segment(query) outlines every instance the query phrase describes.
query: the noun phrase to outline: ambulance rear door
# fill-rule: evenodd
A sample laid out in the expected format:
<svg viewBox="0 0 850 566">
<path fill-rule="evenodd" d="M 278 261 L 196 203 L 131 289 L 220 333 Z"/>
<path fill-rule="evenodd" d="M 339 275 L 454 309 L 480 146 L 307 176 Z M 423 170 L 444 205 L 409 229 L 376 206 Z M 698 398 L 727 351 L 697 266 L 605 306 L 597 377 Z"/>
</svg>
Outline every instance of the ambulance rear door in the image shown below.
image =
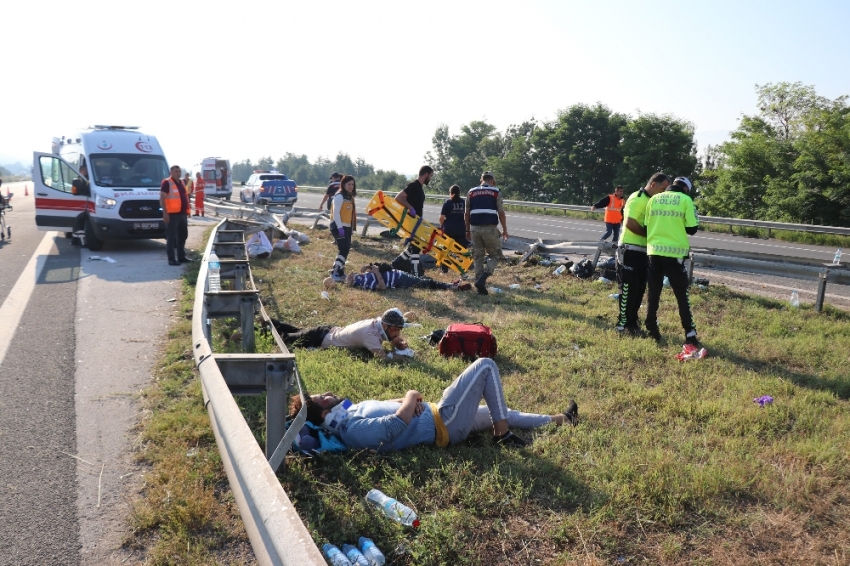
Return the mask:
<svg viewBox="0 0 850 566">
<path fill-rule="evenodd" d="M 37 228 L 41 231 L 56 231 L 69 232 L 73 231 L 77 218 L 88 210 L 93 210 L 93 204 L 88 195 L 76 194 L 72 182 L 81 176 L 78 171 L 59 156 L 47 153 L 33 152 L 33 177 Z"/>
</svg>

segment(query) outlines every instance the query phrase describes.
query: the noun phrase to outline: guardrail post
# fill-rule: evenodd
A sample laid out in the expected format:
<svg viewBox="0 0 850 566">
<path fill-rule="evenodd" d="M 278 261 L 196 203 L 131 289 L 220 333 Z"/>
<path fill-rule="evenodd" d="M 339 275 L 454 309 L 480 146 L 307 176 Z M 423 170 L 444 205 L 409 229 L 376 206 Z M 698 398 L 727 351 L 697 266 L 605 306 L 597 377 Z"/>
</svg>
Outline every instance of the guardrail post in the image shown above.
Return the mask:
<svg viewBox="0 0 850 566">
<path fill-rule="evenodd" d="M 815 307 L 816 312 L 821 312 L 823 307 L 827 282 L 828 270 L 825 270 L 819 274 L 817 296 L 816 300 Z"/>
<path fill-rule="evenodd" d="M 772 236 L 772 229 L 770 228 L 768 228 L 767 233 L 767 237 L 769 240 Z"/>
<path fill-rule="evenodd" d="M 361 237 L 365 237 L 367 234 L 368 227 L 370 226 L 371 221 L 371 217 L 367 218 L 365 222 L 361 233 Z"/>
<path fill-rule="evenodd" d="M 316 215 L 314 222 L 312 226 L 312 229 L 316 229 L 317 226 L 320 219 L 323 215 L 321 212 L 320 214 Z"/>
<path fill-rule="evenodd" d="M 240 303 L 240 320 L 242 335 L 242 351 L 251 353 L 255 351 L 254 319 L 255 317 L 256 295 L 246 297 L 242 297 Z"/>
<path fill-rule="evenodd" d="M 594 269 L 595 269 L 597 265 L 602 252 L 603 246 L 604 248 L 605 243 L 604 241 L 600 241 L 598 245 L 597 250 L 594 257 L 593 262 Z"/>
<path fill-rule="evenodd" d="M 291 371 L 284 363 L 268 363 L 266 371 L 267 382 L 266 387 L 267 400 L 266 407 L 266 459 L 270 458 L 286 431 L 285 421 L 286 417 L 287 396 L 287 378 Z"/>
</svg>

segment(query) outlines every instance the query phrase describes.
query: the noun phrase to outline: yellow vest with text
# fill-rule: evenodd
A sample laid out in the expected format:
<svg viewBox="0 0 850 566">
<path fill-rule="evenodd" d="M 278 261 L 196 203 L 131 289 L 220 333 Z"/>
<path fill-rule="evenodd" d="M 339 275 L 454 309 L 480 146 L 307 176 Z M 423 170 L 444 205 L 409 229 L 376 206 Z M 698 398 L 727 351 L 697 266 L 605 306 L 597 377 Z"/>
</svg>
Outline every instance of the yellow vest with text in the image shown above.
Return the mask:
<svg viewBox="0 0 850 566">
<path fill-rule="evenodd" d="M 647 230 L 647 254 L 652 255 L 679 258 L 687 257 L 690 249 L 688 236 L 684 228 L 698 226 L 698 221 L 694 204 L 690 196 L 680 192 L 667 190 L 652 197 L 647 204 L 643 223 Z"/>
<path fill-rule="evenodd" d="M 343 226 L 350 226 L 354 229 L 356 229 L 355 217 L 355 207 L 354 200 L 343 198 L 339 213 Z M 333 212 L 334 204 L 332 204 L 332 218 L 333 216 Z"/>
</svg>

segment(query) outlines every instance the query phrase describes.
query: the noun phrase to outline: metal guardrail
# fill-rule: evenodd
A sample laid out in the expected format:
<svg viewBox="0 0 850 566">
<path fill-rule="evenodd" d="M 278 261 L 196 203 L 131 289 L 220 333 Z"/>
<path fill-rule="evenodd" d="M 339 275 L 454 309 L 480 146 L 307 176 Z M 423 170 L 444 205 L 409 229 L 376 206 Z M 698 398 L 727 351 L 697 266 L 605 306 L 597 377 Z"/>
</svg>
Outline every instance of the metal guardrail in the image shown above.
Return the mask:
<svg viewBox="0 0 850 566">
<path fill-rule="evenodd" d="M 200 373 L 205 404 L 228 479 L 258 563 L 263 565 L 318 566 L 326 563 L 275 473 L 296 434 L 307 418 L 304 407 L 285 434 L 284 420 L 287 392 L 296 385 L 300 395 L 304 396 L 293 355 L 288 352 L 272 326 L 272 331 L 281 354 L 252 354 L 255 310 L 259 309 L 264 318 L 268 317 L 258 299 L 250 272 L 240 225 L 225 219 L 215 227 L 207 245 L 197 280 L 192 327 L 194 359 Z M 263 453 L 234 399 L 234 394 L 255 394 L 267 392 L 267 447 Z M 241 319 L 243 354 L 215 354 L 212 349 L 212 319 L 223 316 Z M 222 260 L 221 278 L 233 280 L 233 290 L 211 293 L 207 291 L 208 258 L 213 250 Z M 259 214 L 239 208 L 209 202 L 208 206 L 224 208 L 234 213 Z M 242 231 L 252 228 L 242 222 Z M 263 229 L 263 224 L 253 228 Z"/>
<path fill-rule="evenodd" d="M 793 231 L 815 233 L 850 236 L 850 227 L 840 227 L 817 225 L 799 224 L 708 216 L 698 215 L 700 223 L 709 224 L 728 225 L 731 231 L 734 226 L 751 228 L 768 229 L 768 237 L 773 230 Z M 511 206 L 542 209 L 545 211 L 550 209 L 557 210 L 603 214 L 605 210 L 591 211 L 589 206 L 560 204 L 528 201 L 508 200 L 503 200 L 503 204 Z M 326 187 L 299 186 L 299 190 L 320 191 L 325 191 Z M 432 200 L 446 199 L 449 195 L 437 194 L 427 194 L 426 198 Z M 375 191 L 357 189 L 364 194 L 373 195 Z M 395 194 L 389 192 L 385 194 Z"/>
</svg>

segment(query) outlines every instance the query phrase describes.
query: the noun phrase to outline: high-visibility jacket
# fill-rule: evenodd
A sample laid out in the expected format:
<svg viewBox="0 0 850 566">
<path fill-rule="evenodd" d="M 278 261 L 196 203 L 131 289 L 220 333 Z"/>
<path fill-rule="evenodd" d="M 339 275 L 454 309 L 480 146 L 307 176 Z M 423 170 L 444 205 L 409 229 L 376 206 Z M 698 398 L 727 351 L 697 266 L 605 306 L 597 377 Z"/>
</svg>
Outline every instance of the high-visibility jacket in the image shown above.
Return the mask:
<svg viewBox="0 0 850 566">
<path fill-rule="evenodd" d="M 165 203 L 166 211 L 170 214 L 182 212 L 182 200 L 177 183 L 170 177 L 165 179 L 169 184 L 169 191 L 165 197 Z"/>
<path fill-rule="evenodd" d="M 616 196 L 614 193 L 609 196 L 609 204 L 606 206 L 604 220 L 607 223 L 618 224 L 623 221 L 623 211 L 625 203 L 625 200 Z"/>
<path fill-rule="evenodd" d="M 346 195 L 342 193 L 337 193 L 332 200 L 332 218 L 337 224 L 337 228 L 350 226 L 354 231 L 356 228 L 356 218 L 355 205 L 353 197 L 346 198 Z"/>
<path fill-rule="evenodd" d="M 194 192 L 197 193 L 204 193 L 205 187 L 205 181 L 202 179 L 198 179 L 194 181 Z"/>
</svg>

